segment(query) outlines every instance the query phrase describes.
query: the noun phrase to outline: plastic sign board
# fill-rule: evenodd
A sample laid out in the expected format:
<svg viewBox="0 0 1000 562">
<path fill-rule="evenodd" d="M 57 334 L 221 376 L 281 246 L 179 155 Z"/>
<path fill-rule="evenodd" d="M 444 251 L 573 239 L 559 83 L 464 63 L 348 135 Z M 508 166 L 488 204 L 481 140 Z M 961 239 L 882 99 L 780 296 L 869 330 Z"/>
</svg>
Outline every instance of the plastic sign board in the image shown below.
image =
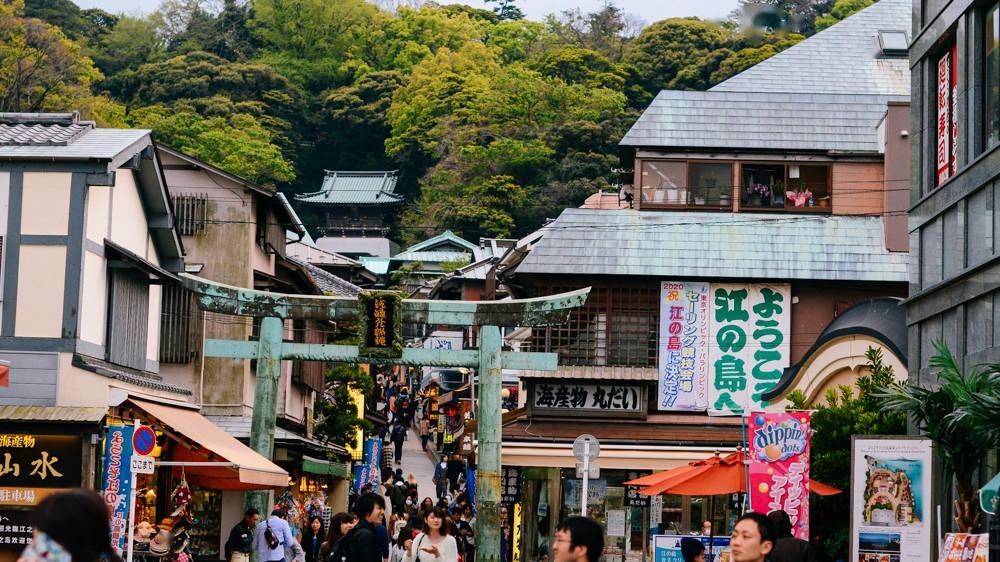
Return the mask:
<svg viewBox="0 0 1000 562">
<path fill-rule="evenodd" d="M 709 366 L 709 319 L 710 285 L 704 282 L 681 282 L 665 281 L 661 283 L 660 295 L 658 389 L 656 406 L 658 410 L 705 411 L 707 404 L 706 386 Z"/>
<path fill-rule="evenodd" d="M 155 471 L 155 461 L 153 457 L 142 455 L 134 455 L 131 459 L 131 468 L 133 473 L 138 474 L 153 474 Z"/>
<path fill-rule="evenodd" d="M 403 349 L 402 326 L 402 298 L 398 293 L 387 291 L 364 291 L 358 295 L 359 317 L 359 356 L 364 357 L 398 358 L 402 356 Z"/>
<path fill-rule="evenodd" d="M 148 426 L 142 425 L 134 429 L 132 440 L 134 451 L 136 455 L 149 455 L 156 448 L 156 435 L 152 428 Z"/>
<path fill-rule="evenodd" d="M 765 513 L 783 509 L 790 517 L 793 535 L 798 539 L 809 540 L 810 412 L 782 413 L 752 413 L 748 420 L 749 450 L 750 465 L 749 470 L 751 507 L 754 511 Z"/>
</svg>

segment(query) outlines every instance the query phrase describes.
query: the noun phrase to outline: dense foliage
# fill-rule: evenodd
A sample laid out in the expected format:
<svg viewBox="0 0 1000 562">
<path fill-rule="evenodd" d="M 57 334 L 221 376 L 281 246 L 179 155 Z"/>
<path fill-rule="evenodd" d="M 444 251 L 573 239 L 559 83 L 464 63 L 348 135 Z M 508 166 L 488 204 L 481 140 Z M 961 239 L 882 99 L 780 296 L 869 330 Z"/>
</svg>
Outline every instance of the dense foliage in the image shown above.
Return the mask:
<svg viewBox="0 0 1000 562">
<path fill-rule="evenodd" d="M 487 10 L 426 2 L 396 2 L 393 11 L 364 0 L 166 0 L 149 16 L 112 15 L 95 9 L 81 10 L 69 0 L 13 0 L 0 3 L 0 111 L 80 110 L 104 124 L 152 127 L 158 139 L 254 181 L 293 193 L 317 189 L 324 169 L 399 169 L 408 205 L 394 232 L 404 244 L 450 228 L 468 238 L 522 235 L 598 190 L 615 188 L 618 142 L 641 109 L 663 88 L 705 89 L 797 42 L 804 36 L 764 29 L 739 33 L 736 23 L 674 18 L 644 26 L 609 2 L 592 13 L 568 11 L 539 22 L 525 20 L 515 0 L 490 0 Z M 810 33 L 816 19 L 833 9 L 845 13 L 862 0 L 789 0 L 765 0 L 783 20 L 805 17 L 809 24 L 792 29 Z M 31 68 L 27 76 L 11 69 Z"/>
<path fill-rule="evenodd" d="M 810 533 L 813 538 L 822 542 L 827 550 L 834 558 L 847 559 L 849 532 L 849 518 L 829 515 L 850 513 L 851 444 L 853 435 L 897 435 L 906 433 L 906 416 L 883 408 L 876 394 L 879 390 L 894 383 L 893 368 L 884 364 L 881 349 L 869 348 L 866 354 L 869 373 L 856 379 L 857 391 L 845 385 L 828 391 L 824 403 L 811 404 L 805 394 L 798 389 L 787 396 L 794 410 L 812 409 L 812 418 L 810 477 L 843 490 L 841 494 L 830 496 L 811 495 L 810 500 Z"/>
</svg>

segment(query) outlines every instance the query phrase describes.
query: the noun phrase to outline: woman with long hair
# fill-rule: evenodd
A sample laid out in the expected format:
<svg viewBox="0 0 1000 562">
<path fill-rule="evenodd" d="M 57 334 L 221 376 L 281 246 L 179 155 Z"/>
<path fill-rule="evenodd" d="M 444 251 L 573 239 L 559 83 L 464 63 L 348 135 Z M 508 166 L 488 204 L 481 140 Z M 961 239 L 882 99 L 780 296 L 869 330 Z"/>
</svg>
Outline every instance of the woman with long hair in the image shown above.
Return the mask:
<svg viewBox="0 0 1000 562">
<path fill-rule="evenodd" d="M 425 518 L 422 532 L 414 538 L 408 550 L 408 561 L 413 562 L 458 562 L 459 556 L 455 538 L 449 534 L 448 512 L 440 508 L 434 508 Z"/>
<path fill-rule="evenodd" d="M 426 516 L 429 513 L 434 509 L 434 501 L 429 497 L 425 497 L 420 503 L 417 515 L 419 520 L 422 521 Z"/>
<path fill-rule="evenodd" d="M 334 552 L 338 545 L 355 526 L 358 520 L 357 516 L 351 513 L 341 512 L 332 516 L 326 540 L 321 547 L 321 562 L 326 562 L 330 555 Z"/>
<path fill-rule="evenodd" d="M 50 495 L 36 507 L 32 516 L 35 531 L 33 541 L 21 554 L 19 562 L 122 562 L 111 545 L 108 507 L 96 492 L 80 489 Z"/>
<path fill-rule="evenodd" d="M 303 530 L 301 545 L 305 552 L 305 558 L 306 562 L 326 562 L 320 560 L 322 545 L 325 539 L 322 518 L 315 515 L 309 518 L 308 526 Z"/>
</svg>

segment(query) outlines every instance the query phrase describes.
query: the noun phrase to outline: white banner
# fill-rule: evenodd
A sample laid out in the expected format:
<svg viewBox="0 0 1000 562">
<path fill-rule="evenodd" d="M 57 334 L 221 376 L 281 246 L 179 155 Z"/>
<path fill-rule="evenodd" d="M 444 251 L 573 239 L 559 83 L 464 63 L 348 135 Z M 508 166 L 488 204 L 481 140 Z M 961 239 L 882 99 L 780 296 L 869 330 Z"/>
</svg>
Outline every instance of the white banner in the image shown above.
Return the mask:
<svg viewBox="0 0 1000 562">
<path fill-rule="evenodd" d="M 704 282 L 677 282 L 663 281 L 661 285 L 660 297 L 659 350 L 659 366 L 657 409 L 663 411 L 671 410 L 702 411 L 707 407 L 706 385 L 708 376 L 709 310 L 709 284 Z"/>
<path fill-rule="evenodd" d="M 760 396 L 775 387 L 790 362 L 790 325 L 791 289 L 789 284 L 711 284 L 711 292 L 709 342 L 708 413 L 712 415 L 741 415 L 745 412 L 765 410 L 766 405 Z"/>
<path fill-rule="evenodd" d="M 931 523 L 932 442 L 928 439 L 879 439 L 856 437 L 852 444 L 851 514 L 851 561 L 880 562 L 886 560 L 902 562 L 918 562 L 930 559 L 932 537 L 935 533 Z"/>
</svg>

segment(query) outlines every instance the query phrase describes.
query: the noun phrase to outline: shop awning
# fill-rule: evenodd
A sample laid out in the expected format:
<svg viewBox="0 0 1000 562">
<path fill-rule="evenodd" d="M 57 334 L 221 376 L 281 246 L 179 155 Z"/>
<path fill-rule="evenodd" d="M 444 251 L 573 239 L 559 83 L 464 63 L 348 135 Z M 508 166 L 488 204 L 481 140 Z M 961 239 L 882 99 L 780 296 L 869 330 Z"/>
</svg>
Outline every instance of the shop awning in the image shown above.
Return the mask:
<svg viewBox="0 0 1000 562">
<path fill-rule="evenodd" d="M 183 462 L 211 462 L 220 457 L 225 461 L 232 463 L 232 467 L 185 467 L 184 472 L 191 482 L 206 488 L 220 490 L 248 490 L 286 487 L 288 483 L 287 472 L 240 442 L 194 410 L 132 398 L 128 401 L 166 426 L 184 440 L 192 442 L 198 447 L 190 448 L 183 442 L 173 450 L 171 460 Z"/>
<path fill-rule="evenodd" d="M 326 476 L 332 476 L 343 479 L 346 479 L 350 473 L 350 468 L 349 463 L 337 462 L 326 460 L 315 459 L 307 456 L 302 456 L 302 470 L 310 474 Z"/>
</svg>

